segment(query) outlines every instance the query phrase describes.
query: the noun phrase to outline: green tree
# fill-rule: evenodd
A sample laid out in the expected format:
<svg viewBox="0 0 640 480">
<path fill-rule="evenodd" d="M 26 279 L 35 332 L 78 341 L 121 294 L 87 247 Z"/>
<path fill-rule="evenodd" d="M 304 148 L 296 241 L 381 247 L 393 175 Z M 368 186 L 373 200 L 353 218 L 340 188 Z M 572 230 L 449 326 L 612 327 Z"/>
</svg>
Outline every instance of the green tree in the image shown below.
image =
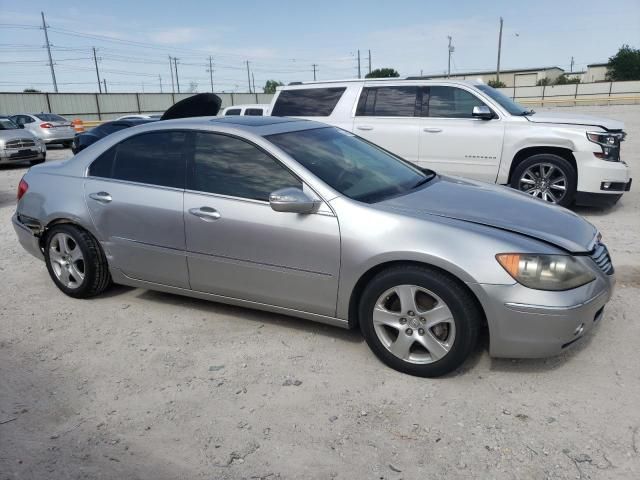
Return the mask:
<svg viewBox="0 0 640 480">
<path fill-rule="evenodd" d="M 581 82 L 580 78 L 577 76 L 570 76 L 567 74 L 563 74 L 556 78 L 556 80 L 552 84 L 556 85 L 577 84 Z"/>
<path fill-rule="evenodd" d="M 392 68 L 380 68 L 373 70 L 364 77 L 367 78 L 394 78 L 400 76 L 396 70 Z"/>
<path fill-rule="evenodd" d="M 504 88 L 507 86 L 504 82 L 494 79 L 492 79 L 487 82 L 487 85 L 493 88 Z"/>
<path fill-rule="evenodd" d="M 282 86 L 284 85 L 282 82 L 274 80 L 267 80 L 264 87 L 263 88 L 264 93 L 267 94 L 274 94 L 278 86 Z"/>
<path fill-rule="evenodd" d="M 25 88 L 23 91 L 23 93 L 40 93 L 40 90 L 38 90 L 34 88 Z"/>
<path fill-rule="evenodd" d="M 625 44 L 618 51 L 615 55 L 609 58 L 607 69 L 607 80 L 614 81 L 640 80 L 640 49 L 635 49 Z"/>
</svg>

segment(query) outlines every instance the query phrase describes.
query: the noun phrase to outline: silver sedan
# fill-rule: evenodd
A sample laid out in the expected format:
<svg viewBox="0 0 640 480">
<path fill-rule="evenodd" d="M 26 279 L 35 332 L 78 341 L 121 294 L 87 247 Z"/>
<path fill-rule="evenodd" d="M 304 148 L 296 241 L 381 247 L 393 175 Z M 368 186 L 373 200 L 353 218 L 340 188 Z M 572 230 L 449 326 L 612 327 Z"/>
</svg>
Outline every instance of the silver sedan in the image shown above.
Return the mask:
<svg viewBox="0 0 640 480">
<path fill-rule="evenodd" d="M 54 283 L 66 294 L 81 299 L 102 293 L 112 282 L 256 308 L 360 330 L 374 353 L 388 366 L 415 376 L 439 376 L 459 367 L 474 349 L 480 328 L 488 327 L 491 355 L 501 357 L 537 357 L 557 354 L 579 340 L 600 320 L 615 283 L 610 257 L 594 226 L 572 212 L 502 187 L 440 175 L 417 167 L 346 131 L 315 122 L 273 117 L 227 117 L 161 121 L 124 130 L 100 140 L 66 162 L 40 165 L 30 169 L 21 181 L 13 223 L 22 246 L 44 261 Z"/>
</svg>

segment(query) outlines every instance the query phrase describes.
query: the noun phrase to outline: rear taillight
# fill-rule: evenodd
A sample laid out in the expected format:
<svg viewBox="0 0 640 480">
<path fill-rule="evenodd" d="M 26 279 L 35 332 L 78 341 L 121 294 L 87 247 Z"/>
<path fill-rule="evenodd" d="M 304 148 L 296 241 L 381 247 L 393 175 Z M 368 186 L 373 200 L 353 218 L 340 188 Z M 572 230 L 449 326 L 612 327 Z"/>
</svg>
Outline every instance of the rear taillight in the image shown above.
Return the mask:
<svg viewBox="0 0 640 480">
<path fill-rule="evenodd" d="M 51 128 L 54 126 L 50 123 L 46 122 L 39 125 L 41 126 L 39 127 L 44 128 Z"/>
<path fill-rule="evenodd" d="M 18 186 L 17 196 L 17 200 L 19 201 L 27 191 L 29 187 L 28 183 L 22 178 Z"/>
</svg>

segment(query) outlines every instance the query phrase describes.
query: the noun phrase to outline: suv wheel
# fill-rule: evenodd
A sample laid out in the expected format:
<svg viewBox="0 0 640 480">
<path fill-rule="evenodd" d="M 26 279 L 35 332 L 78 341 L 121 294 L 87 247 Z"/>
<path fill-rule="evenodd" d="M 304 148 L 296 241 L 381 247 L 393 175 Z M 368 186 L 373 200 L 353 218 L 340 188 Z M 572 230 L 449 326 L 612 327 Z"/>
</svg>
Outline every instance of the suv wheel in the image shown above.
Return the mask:
<svg viewBox="0 0 640 480">
<path fill-rule="evenodd" d="M 61 291 L 74 298 L 86 298 L 94 296 L 102 292 L 109 286 L 111 279 L 106 258 L 100 246 L 93 236 L 84 230 L 74 225 L 63 224 L 55 226 L 49 230 L 46 239 L 44 253 L 46 265 L 52 280 Z"/>
<path fill-rule="evenodd" d="M 370 348 L 385 364 L 399 371 L 420 377 L 436 377 L 450 372 L 460 366 L 469 355 L 476 344 L 481 313 L 473 297 L 453 277 L 433 269 L 416 266 L 404 266 L 386 270 L 374 277 L 364 290 L 360 303 L 359 316 L 361 330 Z"/>
<path fill-rule="evenodd" d="M 527 158 L 517 166 L 512 175 L 511 187 L 547 202 L 564 206 L 568 206 L 574 201 L 577 185 L 577 174 L 574 168 L 565 158 L 552 154 L 538 154 Z"/>
</svg>

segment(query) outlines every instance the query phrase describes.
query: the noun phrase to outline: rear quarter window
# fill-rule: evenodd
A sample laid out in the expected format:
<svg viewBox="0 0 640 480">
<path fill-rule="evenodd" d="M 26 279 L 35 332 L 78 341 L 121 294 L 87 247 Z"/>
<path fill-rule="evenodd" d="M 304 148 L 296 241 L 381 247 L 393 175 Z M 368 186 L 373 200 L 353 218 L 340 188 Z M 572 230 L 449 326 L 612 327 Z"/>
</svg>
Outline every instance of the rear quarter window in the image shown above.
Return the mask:
<svg viewBox="0 0 640 480">
<path fill-rule="evenodd" d="M 330 116 L 346 89 L 345 87 L 330 87 L 328 88 L 294 89 L 281 91 L 276 101 L 271 114 L 273 116 Z"/>
</svg>

